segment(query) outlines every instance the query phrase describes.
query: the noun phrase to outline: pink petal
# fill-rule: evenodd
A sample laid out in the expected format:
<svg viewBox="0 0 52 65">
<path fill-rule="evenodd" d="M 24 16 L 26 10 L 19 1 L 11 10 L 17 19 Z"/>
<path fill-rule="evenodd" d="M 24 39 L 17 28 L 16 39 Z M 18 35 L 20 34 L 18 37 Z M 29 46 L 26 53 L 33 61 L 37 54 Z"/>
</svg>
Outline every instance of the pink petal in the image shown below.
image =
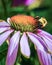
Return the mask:
<svg viewBox="0 0 52 65">
<path fill-rule="evenodd" d="M 28 32 L 28 34 L 27 32 L 28 36 L 37 48 L 43 51 L 44 51 L 44 47 L 43 46 L 37 38 Z"/>
<path fill-rule="evenodd" d="M 27 5 L 33 4 L 32 3 L 36 0 L 28 0 L 24 3 Z"/>
<path fill-rule="evenodd" d="M 47 36 L 44 34 L 43 35 L 44 37 L 52 43 L 52 39 L 51 39 Z"/>
<path fill-rule="evenodd" d="M 7 56 L 6 63 L 6 65 L 14 65 L 16 58 L 18 50 L 19 41 L 20 37 L 20 31 L 19 31 L 15 33 L 10 40 L 10 43 Z"/>
<path fill-rule="evenodd" d="M 10 26 L 7 22 L 3 21 L 4 22 L 0 22 L 0 27 L 5 27 Z"/>
<path fill-rule="evenodd" d="M 51 56 L 50 54 L 47 54 L 48 56 L 49 65 L 52 65 L 52 61 Z"/>
<path fill-rule="evenodd" d="M 0 35 L 0 47 L 8 37 L 13 31 L 14 30 L 9 30 Z"/>
<path fill-rule="evenodd" d="M 42 37 L 45 43 L 46 47 L 47 47 L 49 52 L 52 53 L 52 40 L 48 38 L 48 37 L 43 34 L 41 35 L 39 32 L 39 36 Z"/>
<path fill-rule="evenodd" d="M 52 39 L 52 35 L 47 32 L 40 29 L 38 29 L 38 33 L 43 34 L 47 36 L 51 39 Z"/>
<path fill-rule="evenodd" d="M 37 52 L 39 60 L 41 65 L 51 65 L 51 57 L 49 57 L 47 53 L 44 51 L 44 52 L 40 50 L 37 49 Z"/>
<path fill-rule="evenodd" d="M 29 32 L 29 33 L 35 37 L 35 39 L 36 37 L 38 41 L 39 39 L 39 41 L 43 46 L 46 51 L 48 51 L 47 47 L 45 46 L 45 42 L 43 41 L 41 37 L 33 33 Z"/>
<path fill-rule="evenodd" d="M 21 53 L 25 56 L 29 58 L 30 56 L 30 50 L 27 37 L 25 33 L 24 32 L 22 38 L 21 36 L 20 45 Z"/>
<path fill-rule="evenodd" d="M 0 27 L 0 33 L 5 32 L 3 31 L 9 30 L 9 27 Z"/>
</svg>

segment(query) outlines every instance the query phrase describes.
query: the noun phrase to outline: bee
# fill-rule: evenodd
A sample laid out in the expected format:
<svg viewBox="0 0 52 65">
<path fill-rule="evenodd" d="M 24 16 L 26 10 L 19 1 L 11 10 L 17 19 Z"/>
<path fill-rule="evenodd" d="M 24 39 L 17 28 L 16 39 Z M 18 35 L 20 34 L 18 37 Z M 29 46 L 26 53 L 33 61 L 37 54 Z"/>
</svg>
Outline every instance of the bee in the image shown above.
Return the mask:
<svg viewBox="0 0 52 65">
<path fill-rule="evenodd" d="M 47 20 L 43 17 L 40 18 L 39 16 L 35 17 L 35 20 L 36 18 L 38 23 L 37 24 L 38 29 L 39 28 L 44 28 L 47 24 Z"/>
</svg>

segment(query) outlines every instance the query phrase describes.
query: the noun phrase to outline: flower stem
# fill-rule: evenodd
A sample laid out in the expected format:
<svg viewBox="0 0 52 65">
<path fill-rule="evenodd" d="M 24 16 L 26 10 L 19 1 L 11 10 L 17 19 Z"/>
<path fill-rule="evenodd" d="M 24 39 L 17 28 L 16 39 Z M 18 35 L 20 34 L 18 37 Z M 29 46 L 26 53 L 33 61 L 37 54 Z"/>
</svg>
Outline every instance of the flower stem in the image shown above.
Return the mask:
<svg viewBox="0 0 52 65">
<path fill-rule="evenodd" d="M 7 19 L 7 11 L 6 4 L 4 0 L 1 0 L 2 2 L 3 7 L 4 11 L 4 15 Z"/>
</svg>

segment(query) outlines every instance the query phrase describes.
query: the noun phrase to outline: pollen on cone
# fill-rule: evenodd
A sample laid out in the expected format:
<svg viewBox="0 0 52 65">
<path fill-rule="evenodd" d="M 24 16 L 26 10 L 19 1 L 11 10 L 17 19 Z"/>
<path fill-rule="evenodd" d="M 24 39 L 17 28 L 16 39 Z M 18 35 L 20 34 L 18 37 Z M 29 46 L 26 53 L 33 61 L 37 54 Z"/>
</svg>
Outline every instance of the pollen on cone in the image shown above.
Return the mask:
<svg viewBox="0 0 52 65">
<path fill-rule="evenodd" d="M 22 24 L 27 25 L 28 24 L 32 25 L 36 25 L 37 21 L 36 19 L 31 16 L 23 15 L 16 15 L 11 17 L 11 22 L 13 22 L 17 24 Z"/>
</svg>

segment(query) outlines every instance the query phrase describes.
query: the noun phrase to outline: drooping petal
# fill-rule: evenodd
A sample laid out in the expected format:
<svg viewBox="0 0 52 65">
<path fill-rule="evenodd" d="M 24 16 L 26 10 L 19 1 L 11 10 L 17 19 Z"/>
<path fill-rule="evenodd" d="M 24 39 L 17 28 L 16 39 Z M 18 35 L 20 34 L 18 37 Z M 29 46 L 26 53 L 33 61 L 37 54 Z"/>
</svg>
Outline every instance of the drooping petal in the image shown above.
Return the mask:
<svg viewBox="0 0 52 65">
<path fill-rule="evenodd" d="M 10 26 L 7 22 L 3 21 L 4 22 L 0 22 L 0 27 L 5 27 Z"/>
<path fill-rule="evenodd" d="M 41 65 L 51 65 L 52 63 L 51 62 L 51 58 L 49 54 L 44 51 L 44 52 L 40 50 L 37 49 L 37 52 L 39 60 Z"/>
<path fill-rule="evenodd" d="M 52 39 L 50 39 L 47 35 L 43 34 L 44 37 L 52 43 Z"/>
<path fill-rule="evenodd" d="M 47 36 L 51 39 L 52 39 L 52 35 L 47 32 L 40 29 L 38 29 L 38 33 L 43 34 Z"/>
<path fill-rule="evenodd" d="M 7 56 L 6 63 L 6 65 L 14 65 L 16 58 L 18 50 L 19 41 L 20 37 L 20 31 L 19 31 L 15 33 L 10 40 L 10 43 Z"/>
<path fill-rule="evenodd" d="M 13 31 L 14 30 L 9 30 L 0 35 L 0 47 L 8 37 Z"/>
<path fill-rule="evenodd" d="M 40 42 L 36 37 L 37 36 L 34 36 L 28 32 L 27 31 L 28 36 L 37 48 L 43 51 L 44 51 L 44 47 L 43 46 Z"/>
<path fill-rule="evenodd" d="M 47 37 L 46 35 L 42 34 L 39 33 L 38 35 L 43 38 L 44 41 L 46 46 L 47 47 L 49 52 L 52 54 L 52 40 Z"/>
<path fill-rule="evenodd" d="M 49 65 L 52 65 L 52 61 L 51 56 L 50 54 L 47 54 L 48 56 Z"/>
<path fill-rule="evenodd" d="M 21 36 L 20 45 L 21 53 L 25 56 L 29 58 L 30 56 L 30 50 L 27 37 L 25 33 L 24 32 L 22 38 Z"/>
<path fill-rule="evenodd" d="M 39 39 L 39 41 L 43 46 L 46 51 L 48 50 L 46 46 L 45 47 L 45 43 L 42 39 L 42 38 L 37 35 L 33 33 L 29 32 L 29 33 L 35 37 L 35 39 L 36 37 L 38 41 Z"/>
<path fill-rule="evenodd" d="M 9 27 L 0 27 L 0 33 L 5 32 L 3 31 L 9 30 Z"/>
</svg>

